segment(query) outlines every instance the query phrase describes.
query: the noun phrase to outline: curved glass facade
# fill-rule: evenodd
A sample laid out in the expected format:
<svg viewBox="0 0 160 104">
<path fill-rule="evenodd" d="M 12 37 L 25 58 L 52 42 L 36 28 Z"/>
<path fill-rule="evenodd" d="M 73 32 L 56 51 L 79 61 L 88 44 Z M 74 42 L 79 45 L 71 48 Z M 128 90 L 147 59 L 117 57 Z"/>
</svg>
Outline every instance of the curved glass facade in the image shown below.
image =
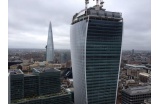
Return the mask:
<svg viewBox="0 0 160 104">
<path fill-rule="evenodd" d="M 85 73 L 86 69 L 86 61 L 85 63 L 86 57 L 85 48 L 86 46 L 85 41 L 86 43 L 86 35 L 88 22 L 85 21 L 87 20 L 84 20 L 80 22 L 75 24 L 72 26 L 71 27 L 71 32 L 70 36 L 71 42 L 71 56 L 73 72 L 74 86 L 74 92 L 75 104 L 87 104 L 87 99 L 86 90 L 87 92 L 86 87 L 86 80 L 85 76 L 86 77 Z"/>
<path fill-rule="evenodd" d="M 71 54 L 73 73 L 73 77 L 75 104 L 115 104 L 116 102 L 116 97 L 119 72 L 120 59 L 121 53 L 122 35 L 123 25 L 123 21 L 122 19 L 118 20 L 114 19 L 101 19 L 100 17 L 96 17 L 88 16 L 89 17 L 84 20 L 77 21 L 73 23 L 72 22 L 71 31 Z"/>
<path fill-rule="evenodd" d="M 87 37 L 86 50 L 86 74 L 87 86 L 88 104 L 115 104 L 116 95 L 117 87 L 117 83 L 119 71 L 119 67 L 121 51 L 122 33 L 122 22 L 112 21 L 100 20 L 90 19 L 89 21 Z"/>
</svg>

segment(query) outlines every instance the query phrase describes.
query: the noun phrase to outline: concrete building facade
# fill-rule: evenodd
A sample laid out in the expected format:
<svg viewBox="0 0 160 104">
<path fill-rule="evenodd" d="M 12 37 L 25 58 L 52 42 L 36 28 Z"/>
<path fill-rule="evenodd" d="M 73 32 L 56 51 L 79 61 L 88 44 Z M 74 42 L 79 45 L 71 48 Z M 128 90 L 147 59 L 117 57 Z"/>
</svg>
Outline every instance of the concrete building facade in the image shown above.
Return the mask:
<svg viewBox="0 0 160 104">
<path fill-rule="evenodd" d="M 151 98 L 151 86 L 149 85 L 147 86 L 140 86 L 132 87 L 122 90 L 122 104 L 142 104 L 143 103 L 145 99 L 147 99 Z"/>
</svg>

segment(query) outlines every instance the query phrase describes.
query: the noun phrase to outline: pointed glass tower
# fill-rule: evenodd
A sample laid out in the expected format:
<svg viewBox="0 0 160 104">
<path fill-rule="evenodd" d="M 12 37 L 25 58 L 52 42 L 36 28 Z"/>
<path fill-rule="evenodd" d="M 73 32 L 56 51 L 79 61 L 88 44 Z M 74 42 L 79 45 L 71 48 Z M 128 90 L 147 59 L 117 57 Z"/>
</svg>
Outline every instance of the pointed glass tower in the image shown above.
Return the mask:
<svg viewBox="0 0 160 104">
<path fill-rule="evenodd" d="M 54 58 L 54 52 L 53 39 L 52 29 L 52 25 L 50 21 L 48 33 L 48 37 L 46 49 L 46 61 L 51 62 L 53 62 Z"/>
</svg>

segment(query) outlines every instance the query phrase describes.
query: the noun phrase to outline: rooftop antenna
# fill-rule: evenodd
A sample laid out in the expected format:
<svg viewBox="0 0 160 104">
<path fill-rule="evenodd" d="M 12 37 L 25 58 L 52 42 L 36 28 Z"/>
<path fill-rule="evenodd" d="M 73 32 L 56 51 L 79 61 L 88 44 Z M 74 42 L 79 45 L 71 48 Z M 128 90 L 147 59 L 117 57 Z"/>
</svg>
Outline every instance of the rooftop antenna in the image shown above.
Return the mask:
<svg viewBox="0 0 160 104">
<path fill-rule="evenodd" d="M 103 1 L 103 0 L 96 0 L 96 1 L 96 5 L 102 7 L 103 7 L 104 2 Z M 95 1 L 95 0 L 92 0 L 94 1 Z M 100 3 L 98 2 L 100 1 Z"/>
<path fill-rule="evenodd" d="M 100 7 L 103 7 L 104 2 L 102 1 L 104 0 L 100 0 Z"/>
<path fill-rule="evenodd" d="M 96 0 L 96 2 L 97 7 L 99 4 L 99 0 Z M 94 1 L 95 1 L 95 0 L 92 0 Z"/>
<path fill-rule="evenodd" d="M 96 5 L 99 5 L 99 0 L 96 0 Z"/>
<path fill-rule="evenodd" d="M 87 14 L 87 5 L 89 4 L 89 0 L 85 0 L 85 10 Z"/>
</svg>

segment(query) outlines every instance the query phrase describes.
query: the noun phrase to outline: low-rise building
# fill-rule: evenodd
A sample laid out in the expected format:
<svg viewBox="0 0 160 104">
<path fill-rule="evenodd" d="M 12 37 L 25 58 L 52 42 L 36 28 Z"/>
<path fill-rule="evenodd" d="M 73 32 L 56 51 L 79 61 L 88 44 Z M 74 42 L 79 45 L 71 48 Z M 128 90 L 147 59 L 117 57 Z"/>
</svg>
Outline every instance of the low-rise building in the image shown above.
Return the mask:
<svg viewBox="0 0 160 104">
<path fill-rule="evenodd" d="M 56 69 L 46 68 L 34 68 L 32 74 L 24 74 L 20 69 L 11 71 L 8 76 L 9 78 L 9 102 L 11 102 L 11 104 L 72 104 L 71 98 L 71 94 L 66 92 L 65 90 L 61 90 L 60 81 L 60 71 Z"/>
<path fill-rule="evenodd" d="M 145 83 L 149 82 L 150 74 L 146 73 L 142 72 L 144 73 L 139 73 L 139 77 L 140 81 Z"/>
<path fill-rule="evenodd" d="M 140 65 L 130 64 L 126 64 L 124 68 L 126 71 L 127 76 L 135 78 L 139 78 L 139 73 L 144 72 L 146 72 L 145 68 L 144 70 L 145 66 L 146 65 Z"/>
<path fill-rule="evenodd" d="M 123 89 L 122 92 L 122 104 L 139 104 L 143 103 L 145 99 L 151 98 L 151 86 L 149 85 L 147 86 L 142 86 L 130 87 L 126 89 Z"/>
<path fill-rule="evenodd" d="M 144 103 L 141 104 L 151 104 L 151 98 L 147 99 L 146 100 L 145 98 Z"/>
</svg>

